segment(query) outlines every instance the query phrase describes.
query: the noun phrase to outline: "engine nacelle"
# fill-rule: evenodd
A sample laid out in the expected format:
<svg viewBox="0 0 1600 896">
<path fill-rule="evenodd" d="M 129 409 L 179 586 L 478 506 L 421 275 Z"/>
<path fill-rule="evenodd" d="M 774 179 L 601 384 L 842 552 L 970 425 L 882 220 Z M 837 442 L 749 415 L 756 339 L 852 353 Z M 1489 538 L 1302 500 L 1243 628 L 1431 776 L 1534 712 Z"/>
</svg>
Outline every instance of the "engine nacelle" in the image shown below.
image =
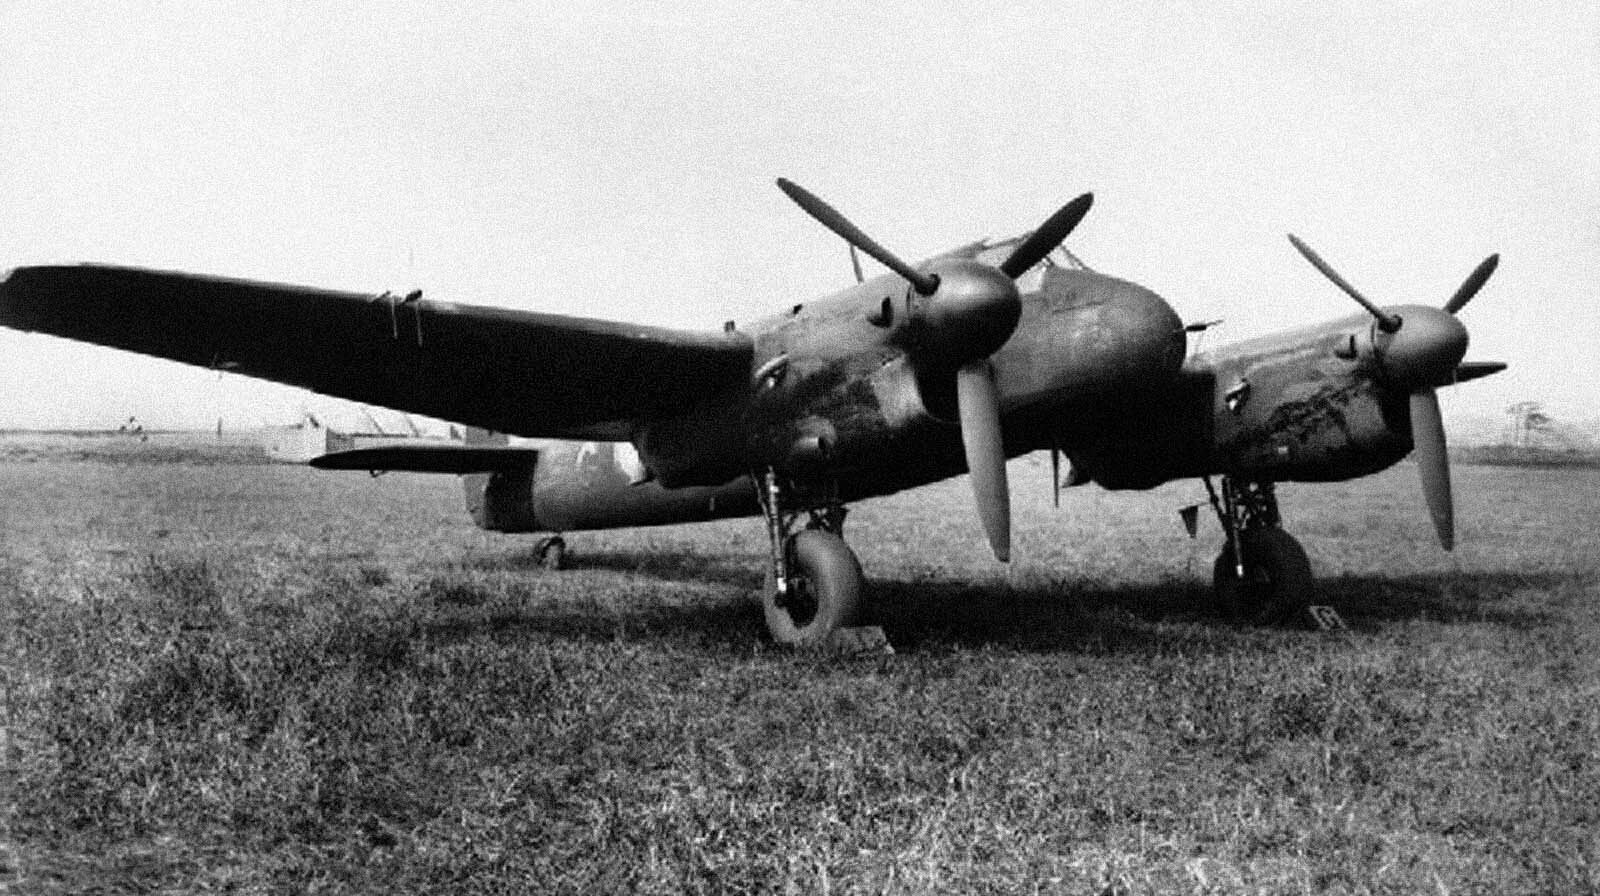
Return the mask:
<svg viewBox="0 0 1600 896">
<path fill-rule="evenodd" d="M 532 458 L 493 472 L 468 474 L 462 478 L 466 503 L 476 525 L 487 530 L 509 533 L 558 532 L 683 523 L 759 513 L 754 486 L 746 475 L 718 485 L 664 489 L 659 482 L 647 481 L 636 450 L 627 443 L 554 441 L 543 444 Z M 468 441 L 474 444 L 505 444 L 501 441 Z"/>
<path fill-rule="evenodd" d="M 534 488 L 537 463 L 521 469 L 463 476 L 463 485 L 467 508 L 477 526 L 486 530 L 513 533 L 546 531 L 548 527 L 541 526 L 535 511 Z"/>
<path fill-rule="evenodd" d="M 502 470 L 464 475 L 462 481 L 466 507 L 476 525 L 485 530 L 516 533 L 543 531 L 535 511 L 534 493 L 537 469 L 545 453 L 542 448 L 531 460 Z M 476 447 L 499 447 L 509 445 L 509 437 L 505 434 L 473 427 L 465 431 L 465 445 Z"/>
</svg>

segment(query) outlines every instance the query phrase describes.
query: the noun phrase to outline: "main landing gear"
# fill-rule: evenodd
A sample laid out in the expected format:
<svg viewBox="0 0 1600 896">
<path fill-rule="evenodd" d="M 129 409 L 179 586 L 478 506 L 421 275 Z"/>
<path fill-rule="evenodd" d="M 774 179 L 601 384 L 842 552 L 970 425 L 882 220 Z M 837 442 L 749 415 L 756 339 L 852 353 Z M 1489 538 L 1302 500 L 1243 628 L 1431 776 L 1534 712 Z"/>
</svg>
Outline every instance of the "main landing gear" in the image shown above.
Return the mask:
<svg viewBox="0 0 1600 896">
<path fill-rule="evenodd" d="M 1272 483 L 1222 477 L 1220 498 L 1209 479 L 1205 480 L 1210 499 L 1227 539 L 1213 566 L 1214 595 L 1220 612 L 1228 619 L 1256 624 L 1303 625 L 1311 618 L 1309 609 L 1315 602 L 1315 582 L 1306 553 L 1299 543 L 1282 528 Z"/>
<path fill-rule="evenodd" d="M 808 493 L 768 469 L 758 487 L 771 547 L 771 565 L 763 596 L 764 615 L 771 637 L 780 644 L 798 646 L 839 646 L 840 640 L 860 639 L 867 630 L 856 629 L 866 583 L 858 560 L 840 536 L 846 511 L 832 487 L 819 494 Z M 880 631 L 864 636 L 879 642 L 875 645 L 853 644 L 841 645 L 854 649 L 887 647 Z"/>
</svg>

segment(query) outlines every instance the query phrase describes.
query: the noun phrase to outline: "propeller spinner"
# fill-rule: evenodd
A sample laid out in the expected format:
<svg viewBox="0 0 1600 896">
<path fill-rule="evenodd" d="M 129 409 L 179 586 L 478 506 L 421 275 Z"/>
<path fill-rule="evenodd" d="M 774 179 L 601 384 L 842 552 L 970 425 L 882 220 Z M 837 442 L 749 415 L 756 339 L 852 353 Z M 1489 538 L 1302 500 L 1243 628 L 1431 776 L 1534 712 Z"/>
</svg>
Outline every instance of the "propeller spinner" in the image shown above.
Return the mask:
<svg viewBox="0 0 1600 896">
<path fill-rule="evenodd" d="M 791 181 L 779 178 L 778 187 L 819 223 L 906 280 L 919 298 L 912 306 L 910 324 L 913 329 L 912 362 L 925 371 L 953 372 L 959 422 L 977 510 L 992 550 L 999 561 L 1010 560 L 1010 507 L 997 385 L 989 356 L 1006 343 L 1020 320 L 1021 300 L 1014 280 L 1054 250 L 1087 214 L 1094 199 L 1086 193 L 1063 206 L 1025 240 L 996 268 L 970 259 L 939 262 L 934 271 L 916 269 L 880 245 L 825 202 Z"/>
<path fill-rule="evenodd" d="M 1375 353 L 1385 379 L 1409 392 L 1409 412 L 1414 450 L 1424 497 L 1442 548 L 1452 550 L 1454 543 L 1453 501 L 1446 441 L 1436 388 L 1452 384 L 1468 344 L 1468 332 L 1455 315 L 1481 290 L 1498 265 L 1499 255 L 1491 255 L 1477 266 L 1441 309 L 1407 305 L 1402 314 L 1382 309 L 1358 292 L 1306 244 L 1290 233 L 1289 241 L 1314 267 L 1376 318 L 1379 336 L 1374 339 Z"/>
</svg>

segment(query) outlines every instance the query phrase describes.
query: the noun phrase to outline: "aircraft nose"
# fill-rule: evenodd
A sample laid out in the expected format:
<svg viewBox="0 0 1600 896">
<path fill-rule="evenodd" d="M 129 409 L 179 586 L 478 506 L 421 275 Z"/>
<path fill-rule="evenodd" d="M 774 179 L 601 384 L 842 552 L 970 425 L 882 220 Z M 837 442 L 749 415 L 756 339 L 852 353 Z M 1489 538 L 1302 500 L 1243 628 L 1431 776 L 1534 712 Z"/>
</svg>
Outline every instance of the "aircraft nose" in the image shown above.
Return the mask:
<svg viewBox="0 0 1600 896">
<path fill-rule="evenodd" d="M 1468 331 L 1455 316 L 1435 308 L 1423 306 L 1403 306 L 1392 310 L 1402 321 L 1400 328 L 1388 337 L 1388 343 L 1382 351 L 1385 374 L 1410 389 L 1451 384 L 1457 366 L 1465 355 L 1468 343 Z"/>
<path fill-rule="evenodd" d="M 1091 272 L 1057 268 L 1047 272 L 1037 298 L 1026 305 L 1023 319 L 1005 346 L 994 356 L 1003 401 L 1008 410 L 1076 402 L 1093 402 L 1107 397 L 1120 402 L 1136 390 L 1168 388 L 1185 360 L 1185 336 L 1180 318 L 1161 297 L 1146 287 Z"/>
</svg>

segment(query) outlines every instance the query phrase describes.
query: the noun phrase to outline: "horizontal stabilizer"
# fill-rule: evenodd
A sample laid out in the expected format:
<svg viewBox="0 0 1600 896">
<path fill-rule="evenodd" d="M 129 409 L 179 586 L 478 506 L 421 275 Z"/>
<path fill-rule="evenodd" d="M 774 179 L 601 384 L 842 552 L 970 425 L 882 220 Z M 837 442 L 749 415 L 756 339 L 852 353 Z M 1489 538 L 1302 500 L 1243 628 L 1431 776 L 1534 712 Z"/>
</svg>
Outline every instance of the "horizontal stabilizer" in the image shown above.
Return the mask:
<svg viewBox="0 0 1600 896">
<path fill-rule="evenodd" d="M 459 474 L 485 473 L 532 468 L 537 461 L 539 450 L 535 448 L 499 446 L 475 446 L 456 444 L 420 444 L 363 448 L 331 452 L 312 459 L 308 464 L 319 469 L 377 471 L 394 471 Z"/>
<path fill-rule="evenodd" d="M 1503 371 L 1508 368 L 1505 362 L 1462 362 L 1455 368 L 1454 383 L 1460 383 L 1484 377 Z"/>
</svg>

